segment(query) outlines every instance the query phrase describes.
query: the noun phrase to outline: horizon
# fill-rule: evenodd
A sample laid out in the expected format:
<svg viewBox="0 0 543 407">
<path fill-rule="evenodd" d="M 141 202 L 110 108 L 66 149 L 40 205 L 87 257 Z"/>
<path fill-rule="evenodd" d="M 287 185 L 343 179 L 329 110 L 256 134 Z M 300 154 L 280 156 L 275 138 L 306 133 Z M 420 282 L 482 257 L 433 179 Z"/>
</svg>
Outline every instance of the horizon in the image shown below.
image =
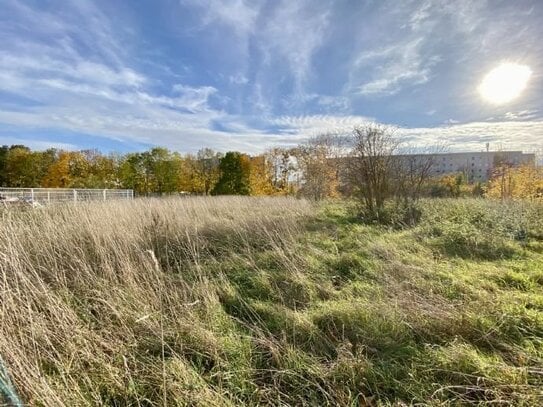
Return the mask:
<svg viewBox="0 0 543 407">
<path fill-rule="evenodd" d="M 312 136 L 362 123 L 374 122 L 396 127 L 403 140 L 417 146 L 446 143 L 452 152 L 485 150 L 486 143 L 506 149 L 533 152 L 543 147 L 543 96 L 542 68 L 543 4 L 536 1 L 506 2 L 434 1 L 386 2 L 311 2 L 220 0 L 199 1 L 187 0 L 144 3 L 81 0 L 71 5 L 55 0 L 45 2 L 0 0 L 4 11 L 0 17 L 0 32 L 4 40 L 0 46 L 0 144 L 22 144 L 37 150 L 56 148 L 71 150 L 97 149 L 103 152 L 136 152 L 159 146 L 183 153 L 193 153 L 206 146 L 222 152 L 232 150 L 253 154 L 274 146 L 294 146 Z M 512 84 L 521 81 L 516 89 L 500 89 L 500 71 Z"/>
</svg>

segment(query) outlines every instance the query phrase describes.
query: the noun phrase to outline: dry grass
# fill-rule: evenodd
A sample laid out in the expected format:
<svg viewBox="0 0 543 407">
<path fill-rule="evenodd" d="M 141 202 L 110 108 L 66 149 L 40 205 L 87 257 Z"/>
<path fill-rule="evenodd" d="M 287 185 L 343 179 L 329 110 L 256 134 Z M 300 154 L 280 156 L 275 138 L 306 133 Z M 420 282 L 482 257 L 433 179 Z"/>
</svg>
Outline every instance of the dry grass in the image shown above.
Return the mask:
<svg viewBox="0 0 543 407">
<path fill-rule="evenodd" d="M 543 399 L 543 259 L 541 206 L 508 207 L 477 201 L 433 201 L 425 205 L 422 223 L 413 229 L 397 230 L 358 224 L 342 202 L 317 208 L 307 202 L 293 199 L 216 197 L 101 203 L 22 212 L 4 212 L 0 230 L 0 352 L 24 401 L 35 406 L 110 406 L 365 405 L 420 404 L 445 405 L 466 404 L 535 405 Z"/>
<path fill-rule="evenodd" d="M 191 359 L 202 359 L 202 363 L 218 363 L 227 340 L 236 341 L 235 334 L 218 339 L 211 331 L 215 325 L 228 325 L 232 323 L 222 309 L 217 293 L 221 270 L 215 276 L 210 265 L 229 256 L 285 246 L 299 231 L 299 220 L 311 212 L 311 206 L 303 201 L 284 199 L 221 198 L 207 199 L 191 199 L 152 200 L 72 206 L 22 213 L 6 212 L 0 227 L 0 328 L 0 351 L 23 398 L 32 405 L 166 405 L 214 401 L 223 402 L 219 383 L 217 391 L 208 389 L 191 365 Z"/>
</svg>

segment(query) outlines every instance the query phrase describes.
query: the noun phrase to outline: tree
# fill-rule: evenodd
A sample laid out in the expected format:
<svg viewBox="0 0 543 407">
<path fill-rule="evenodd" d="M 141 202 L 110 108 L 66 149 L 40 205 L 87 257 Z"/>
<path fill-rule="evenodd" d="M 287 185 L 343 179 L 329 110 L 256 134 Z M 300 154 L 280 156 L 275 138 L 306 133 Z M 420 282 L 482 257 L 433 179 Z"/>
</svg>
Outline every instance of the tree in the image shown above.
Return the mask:
<svg viewBox="0 0 543 407">
<path fill-rule="evenodd" d="M 508 199 L 533 199 L 543 197 L 543 169 L 532 165 L 524 165 L 517 168 L 510 166 L 501 166 L 496 169 L 493 176 L 489 182 L 486 189 L 486 196 L 493 198 Z"/>
<path fill-rule="evenodd" d="M 283 195 L 293 193 L 298 186 L 296 182 L 298 179 L 299 170 L 296 159 L 296 153 L 297 149 L 291 149 L 275 147 L 269 150 L 264 153 L 265 159 L 269 165 L 271 174 L 271 182 L 276 192 L 273 193 Z"/>
<path fill-rule="evenodd" d="M 33 152 L 28 147 L 17 145 L 10 147 L 5 158 L 3 174 L 5 178 L 4 182 L 6 186 L 24 188 L 40 187 L 43 178 L 47 172 L 49 167 L 56 160 L 56 150 L 50 149 L 42 152 L 38 151 Z"/>
<path fill-rule="evenodd" d="M 12 145 L 9 149 L 7 155 L 4 169 L 8 187 L 27 187 L 30 182 L 30 178 L 32 177 L 32 167 L 31 150 L 27 147 L 19 145 Z"/>
<path fill-rule="evenodd" d="M 120 186 L 119 173 L 119 164 L 121 160 L 119 156 L 113 155 L 106 156 L 102 155 L 97 155 L 91 162 L 91 175 L 92 179 L 87 182 L 87 186 L 94 188 L 116 188 Z"/>
<path fill-rule="evenodd" d="M 46 187 L 61 188 L 83 188 L 87 187 L 86 183 L 88 179 L 90 171 L 90 164 L 85 155 L 81 152 L 77 152 L 61 151 L 58 156 L 58 159 L 48 167 L 47 172 L 43 178 L 42 184 Z"/>
<path fill-rule="evenodd" d="M 458 172 L 460 173 L 444 175 L 436 180 L 436 185 L 434 185 L 434 193 L 432 193 L 432 196 L 439 197 L 452 197 L 457 198 L 461 196 L 465 191 L 467 187 L 465 176 L 464 172 Z"/>
<path fill-rule="evenodd" d="M 342 139 L 339 136 L 326 134 L 310 139 L 307 143 L 300 146 L 294 151 L 299 168 L 302 173 L 302 181 L 299 193 L 314 200 L 319 200 L 328 197 L 334 197 L 338 196 L 340 165 L 339 155 L 341 150 L 341 143 Z"/>
<path fill-rule="evenodd" d="M 196 158 L 192 155 L 188 154 L 181 158 L 178 171 L 179 173 L 178 179 L 177 190 L 184 193 L 202 193 L 203 189 L 203 185 L 199 181 L 196 174 Z"/>
<path fill-rule="evenodd" d="M 385 201 L 392 195 L 394 171 L 398 161 L 394 156 L 399 147 L 399 141 L 395 138 L 393 129 L 380 125 L 356 126 L 350 137 L 351 150 L 346 162 L 348 179 L 352 186 L 354 195 L 362 202 L 367 216 L 378 220 L 382 217 Z"/>
<path fill-rule="evenodd" d="M 250 187 L 251 195 L 273 195 L 275 191 L 271 178 L 272 168 L 271 164 L 263 154 L 255 157 L 250 158 Z"/>
<path fill-rule="evenodd" d="M 6 172 L 6 168 L 9 151 L 9 147 L 6 145 L 4 145 L 0 147 L 0 187 L 6 187 L 8 182 L 8 178 Z"/>
<path fill-rule="evenodd" d="M 209 195 L 217 182 L 219 178 L 219 164 L 221 159 L 221 155 L 209 148 L 205 148 L 197 151 L 196 159 L 194 163 L 194 167 L 197 179 L 202 182 L 202 191 L 205 195 Z"/>
<path fill-rule="evenodd" d="M 120 165 L 119 172 L 122 187 L 132 189 L 138 194 L 143 195 L 149 195 L 153 190 L 152 178 L 149 154 L 147 153 L 130 153 L 125 156 Z"/>
<path fill-rule="evenodd" d="M 156 147 L 152 149 L 148 153 L 144 153 L 146 162 L 149 166 L 149 171 L 153 180 L 153 191 L 160 194 L 167 193 L 171 193 L 177 191 L 178 179 L 180 167 L 180 156 L 176 153 L 171 153 L 168 149 Z"/>
<path fill-rule="evenodd" d="M 394 193 L 398 200 L 406 207 L 413 206 L 420 198 L 423 193 L 425 186 L 431 178 L 434 167 L 436 164 L 436 154 L 442 152 L 443 147 L 429 148 L 425 151 L 421 151 L 409 153 L 408 149 L 403 149 L 403 154 L 396 156 L 393 165 L 392 181 L 394 184 Z"/>
<path fill-rule="evenodd" d="M 213 195 L 250 195 L 250 172 L 251 170 L 250 159 L 247 155 L 236 152 L 227 152 L 224 157 L 221 158 L 219 166 L 220 174 L 218 181 L 212 191 Z"/>
</svg>

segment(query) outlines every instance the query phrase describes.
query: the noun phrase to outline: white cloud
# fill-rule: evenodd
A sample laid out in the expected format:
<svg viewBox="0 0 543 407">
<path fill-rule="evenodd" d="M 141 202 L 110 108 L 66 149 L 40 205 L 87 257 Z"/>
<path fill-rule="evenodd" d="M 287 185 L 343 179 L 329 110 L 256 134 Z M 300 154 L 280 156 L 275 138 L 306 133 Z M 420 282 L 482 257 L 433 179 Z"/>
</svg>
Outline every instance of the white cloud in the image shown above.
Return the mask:
<svg viewBox="0 0 543 407">
<path fill-rule="evenodd" d="M 400 134 L 409 139 L 414 145 L 427 145 L 447 143 L 453 151 L 479 151 L 485 149 L 485 145 L 488 141 L 493 149 L 501 148 L 508 149 L 522 149 L 526 151 L 532 151 L 542 147 L 543 133 L 543 120 L 536 121 L 511 121 L 489 122 L 475 122 L 427 128 L 408 128 L 400 129 Z"/>
<path fill-rule="evenodd" d="M 428 57 L 422 56 L 422 47 L 424 43 L 424 37 L 416 37 L 418 38 L 400 42 L 384 48 L 371 50 L 360 54 L 353 68 L 354 72 L 372 72 L 370 80 L 356 87 L 355 91 L 363 95 L 392 95 L 400 91 L 403 87 L 418 85 L 425 83 L 431 78 L 433 66 L 440 60 L 439 56 L 435 55 Z"/>
<path fill-rule="evenodd" d="M 180 0 L 181 5 L 189 5 L 200 8 L 204 14 L 203 22 L 206 26 L 211 24 L 218 23 L 223 24 L 231 28 L 240 36 L 245 37 L 254 31 L 256 22 L 262 2 L 258 1 L 232 0 Z"/>
<path fill-rule="evenodd" d="M 34 139 L 34 138 L 17 137 L 11 136 L 0 136 L 0 144 L 5 145 L 23 145 L 28 147 L 33 150 L 37 150 L 42 151 L 51 148 L 55 148 L 61 150 L 76 150 L 80 148 L 72 143 L 54 142 Z"/>
<path fill-rule="evenodd" d="M 329 21 L 329 13 L 319 7 L 315 7 L 314 2 L 283 0 L 276 8 L 274 13 L 265 24 L 260 34 L 260 45 L 269 58 L 275 57 L 284 58 L 290 69 L 295 81 L 295 93 L 303 93 L 303 86 L 311 70 L 312 57 L 314 53 L 322 43 Z"/>
<path fill-rule="evenodd" d="M 243 85 L 248 83 L 250 81 L 249 80 L 245 75 L 241 74 L 237 73 L 239 74 L 229 76 L 229 82 L 236 85 Z"/>
<path fill-rule="evenodd" d="M 291 145 L 323 132 L 344 131 L 355 125 L 371 122 L 372 118 L 348 114 L 351 110 L 351 93 L 356 91 L 365 95 L 395 94 L 405 87 L 427 82 L 433 75 L 439 56 L 427 48 L 433 28 L 446 16 L 454 16 L 454 7 L 432 1 L 422 2 L 419 9 L 405 8 L 407 35 L 399 37 L 383 35 L 384 47 L 361 42 L 355 46 L 356 52 L 345 94 L 322 94 L 306 89 L 315 69 L 313 58 L 327 40 L 332 21 L 330 3 L 305 1 L 268 4 L 264 15 L 261 3 L 238 0 L 198 2 L 185 0 L 204 11 L 203 25 L 227 27 L 234 32 L 242 47 L 252 46 L 260 59 L 247 70 L 248 60 L 236 65 L 222 77 L 228 83 L 242 86 L 246 103 L 260 115 L 234 114 L 216 107 L 217 101 L 228 96 L 221 93 L 220 85 L 191 86 L 181 78 L 176 78 L 177 85 L 164 84 L 139 68 L 130 54 L 130 46 L 123 47 L 124 27 L 114 24 L 89 1 L 70 3 L 57 14 L 33 10 L 22 2 L 5 0 L 16 23 L 0 16 L 0 34 L 4 40 L 0 45 L 0 89 L 29 102 L 9 103 L 0 100 L 0 122 L 25 130 L 51 129 L 89 134 L 122 141 L 165 146 L 183 151 L 193 151 L 206 145 L 222 150 L 235 149 L 255 153 L 271 145 Z M 445 139 L 456 149 L 482 149 L 487 141 L 525 149 L 535 148 L 543 137 L 543 123 L 536 110 L 527 108 L 506 113 L 490 122 L 461 123 L 450 121 L 446 126 L 399 129 L 400 134 L 414 144 L 436 143 Z M 480 27 L 480 18 L 460 4 L 457 9 L 466 22 L 465 33 Z M 274 116 L 278 99 L 289 112 L 310 111 L 304 115 L 289 114 Z M 0 137 L 0 141 L 12 143 L 12 134 Z M 431 116 L 437 111 L 426 106 L 421 110 Z M 17 31 L 21 26 L 33 28 L 21 34 Z M 283 90 L 292 84 L 292 95 Z M 77 17 L 80 24 L 68 24 Z M 315 111 L 329 113 L 315 116 Z M 302 109 L 311 103 L 312 109 Z M 451 116 L 463 119 L 450 111 Z"/>
<path fill-rule="evenodd" d="M 519 120 L 530 120 L 537 119 L 539 115 L 538 114 L 538 110 L 532 109 L 534 110 L 523 110 L 515 112 L 506 112 L 504 115 L 504 119 L 508 121 Z"/>
</svg>

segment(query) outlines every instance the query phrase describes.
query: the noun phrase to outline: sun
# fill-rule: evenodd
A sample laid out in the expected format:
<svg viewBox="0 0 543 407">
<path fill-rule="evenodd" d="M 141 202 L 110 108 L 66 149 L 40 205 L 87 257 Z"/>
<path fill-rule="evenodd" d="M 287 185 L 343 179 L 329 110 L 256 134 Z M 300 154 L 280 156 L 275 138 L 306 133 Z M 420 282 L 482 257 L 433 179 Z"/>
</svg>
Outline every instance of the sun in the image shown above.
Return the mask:
<svg viewBox="0 0 543 407">
<path fill-rule="evenodd" d="M 478 89 L 483 98 L 489 102 L 495 104 L 504 104 L 513 100 L 519 96 L 526 86 L 532 72 L 529 66 L 513 63 L 503 63 L 492 70 L 485 76 Z"/>
</svg>

